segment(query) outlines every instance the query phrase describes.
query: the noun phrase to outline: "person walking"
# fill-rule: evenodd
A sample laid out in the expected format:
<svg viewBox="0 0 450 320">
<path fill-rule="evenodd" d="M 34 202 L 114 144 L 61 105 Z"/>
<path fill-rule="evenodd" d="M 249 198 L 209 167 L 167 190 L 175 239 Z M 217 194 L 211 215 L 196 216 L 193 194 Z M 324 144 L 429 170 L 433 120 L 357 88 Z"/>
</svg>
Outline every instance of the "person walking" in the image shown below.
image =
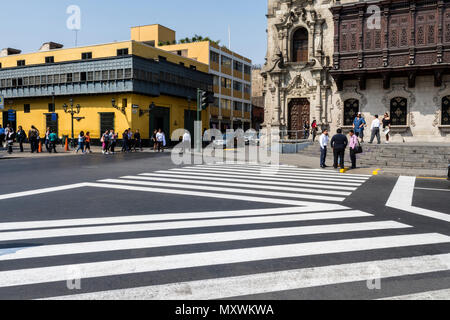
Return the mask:
<svg viewBox="0 0 450 320">
<path fill-rule="evenodd" d="M 317 122 L 318 121 L 314 120 L 311 126 L 311 132 L 313 139 L 313 143 L 314 143 L 317 136 L 318 131 L 318 127 Z"/>
<path fill-rule="evenodd" d="M 348 145 L 348 139 L 346 136 L 342 134 L 342 129 L 338 129 L 336 134 L 331 140 L 331 147 L 333 148 L 334 158 L 334 164 L 333 166 L 336 170 L 338 167 L 338 159 L 341 169 L 345 169 L 345 165 L 344 161 L 345 155 L 345 151 Z"/>
<path fill-rule="evenodd" d="M 5 139 L 5 130 L 2 126 L 1 124 L 0 127 L 0 145 L 1 147 L 5 147 L 4 143 Z"/>
<path fill-rule="evenodd" d="M 360 138 L 362 143 L 364 142 L 364 131 L 365 127 L 367 124 L 365 120 L 362 116 L 362 114 L 360 111 L 354 121 L 353 125 L 353 129 L 357 137 Z"/>
<path fill-rule="evenodd" d="M 108 150 L 109 146 L 109 130 L 106 130 L 104 134 L 103 134 L 101 138 L 102 148 L 102 153 L 105 154 L 109 154 Z"/>
<path fill-rule="evenodd" d="M 49 135 L 49 153 L 52 153 L 52 150 L 55 154 L 57 153 L 56 146 L 58 139 L 57 135 L 53 129 Z"/>
<path fill-rule="evenodd" d="M 47 152 L 51 153 L 50 145 L 50 141 L 49 136 L 51 133 L 50 128 L 47 128 L 45 135 L 45 139 L 44 142 L 46 149 Z"/>
<path fill-rule="evenodd" d="M 109 151 L 111 154 L 115 154 L 115 148 L 117 144 L 117 140 L 118 136 L 117 135 L 114 131 L 115 130 L 111 130 L 109 134 Z"/>
<path fill-rule="evenodd" d="M 155 153 L 157 150 L 157 145 L 158 145 L 156 137 L 158 131 L 155 129 L 152 135 L 151 140 L 153 143 L 153 149 Z"/>
<path fill-rule="evenodd" d="M 13 152 L 13 142 L 14 144 L 15 135 L 14 131 L 8 124 L 6 129 L 5 130 L 5 137 L 7 146 L 7 150 L 8 154 L 12 154 Z"/>
<path fill-rule="evenodd" d="M 372 144 L 376 136 L 379 145 L 380 143 L 381 145 L 381 140 L 380 131 L 381 123 L 378 115 L 375 115 L 373 122 L 372 120 L 371 129 L 372 132 L 371 137 L 370 144 Z"/>
<path fill-rule="evenodd" d="M 76 151 L 77 155 L 80 150 L 81 150 L 84 155 L 85 152 L 85 148 L 84 150 L 85 142 L 85 136 L 83 131 L 81 131 L 78 138 L 78 147 Z"/>
<path fill-rule="evenodd" d="M 324 169 L 325 168 L 327 168 L 326 163 L 327 151 L 329 140 L 329 136 L 328 131 L 329 130 L 325 129 L 322 134 L 319 138 L 320 147 L 321 151 L 320 162 L 320 167 Z"/>
<path fill-rule="evenodd" d="M 130 127 L 128 130 L 128 151 L 131 152 L 134 147 L 135 142 L 133 138 L 133 133 Z"/>
<path fill-rule="evenodd" d="M 25 143 L 27 138 L 27 136 L 25 132 L 22 127 L 23 126 L 19 126 L 18 129 L 16 137 L 16 139 L 19 144 L 20 152 L 22 153 L 24 152 L 23 143 Z"/>
<path fill-rule="evenodd" d="M 357 148 L 359 144 L 359 142 L 357 137 L 355 134 L 354 130 L 351 130 L 350 133 L 349 150 L 350 148 L 350 156 L 352 164 L 351 170 L 352 169 L 356 169 L 356 160 Z"/>
<path fill-rule="evenodd" d="M 386 144 L 389 144 L 390 142 L 390 137 L 391 121 L 389 113 L 386 112 L 382 121 L 383 127 L 383 132 L 386 138 Z"/>
<path fill-rule="evenodd" d="M 90 154 L 92 153 L 91 148 L 91 141 L 90 132 L 88 132 L 90 131 L 86 132 L 85 137 L 85 151 L 86 153 L 90 153 Z"/>
<path fill-rule="evenodd" d="M 164 152 L 164 148 L 166 145 L 166 140 L 164 132 L 163 133 L 162 129 L 159 129 L 157 134 L 156 135 L 156 139 L 158 143 L 158 152 Z"/>
<path fill-rule="evenodd" d="M 136 151 L 137 147 L 140 151 L 143 151 L 142 145 L 142 141 L 140 133 L 141 132 L 137 129 L 134 134 L 134 150 L 136 153 L 137 149 Z"/>
</svg>

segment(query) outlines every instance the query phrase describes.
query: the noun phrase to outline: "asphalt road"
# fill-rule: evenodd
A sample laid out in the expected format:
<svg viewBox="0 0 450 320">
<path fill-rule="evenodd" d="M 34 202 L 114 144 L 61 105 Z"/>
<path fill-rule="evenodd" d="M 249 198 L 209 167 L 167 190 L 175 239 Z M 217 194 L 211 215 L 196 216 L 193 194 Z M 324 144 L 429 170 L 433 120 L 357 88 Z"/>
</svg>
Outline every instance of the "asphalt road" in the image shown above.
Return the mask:
<svg viewBox="0 0 450 320">
<path fill-rule="evenodd" d="M 445 217 L 449 216 L 449 181 L 420 179 L 413 181 L 410 204 L 415 212 L 385 206 L 399 181 L 396 177 L 376 177 L 285 167 L 276 172 L 267 172 L 256 166 L 174 166 L 168 154 L 143 153 L 111 156 L 95 155 L 56 158 L 0 160 L 0 299 L 29 299 L 52 298 L 90 299 L 376 299 L 409 296 L 413 298 L 419 294 L 450 299 L 450 229 Z M 440 219 L 432 218 L 430 212 L 440 212 Z M 409 202 L 406 195 L 400 204 Z"/>
</svg>

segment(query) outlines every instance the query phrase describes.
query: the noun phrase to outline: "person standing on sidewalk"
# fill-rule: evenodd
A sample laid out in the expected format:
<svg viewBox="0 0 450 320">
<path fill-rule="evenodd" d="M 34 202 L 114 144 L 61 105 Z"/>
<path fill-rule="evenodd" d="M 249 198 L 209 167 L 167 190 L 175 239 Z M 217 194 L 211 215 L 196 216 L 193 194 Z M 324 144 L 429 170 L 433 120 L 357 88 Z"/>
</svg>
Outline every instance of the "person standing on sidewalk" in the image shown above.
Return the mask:
<svg viewBox="0 0 450 320">
<path fill-rule="evenodd" d="M 383 127 L 384 132 L 383 132 L 386 138 L 386 144 L 389 144 L 390 142 L 390 138 L 391 120 L 389 115 L 390 114 L 386 112 L 382 121 Z"/>
<path fill-rule="evenodd" d="M 373 122 L 372 120 L 371 129 L 372 132 L 371 137 L 370 144 L 372 144 L 376 136 L 379 145 L 380 143 L 381 145 L 381 140 L 380 131 L 381 123 L 378 115 L 375 115 Z"/>
<path fill-rule="evenodd" d="M 327 151 L 329 140 L 329 136 L 328 131 L 329 130 L 325 129 L 319 139 L 320 147 L 321 151 L 320 162 L 320 167 L 323 168 L 327 168 L 326 163 Z"/>
<path fill-rule="evenodd" d="M 123 153 L 127 153 L 129 148 L 129 137 L 128 130 L 125 130 L 122 135 L 122 148 L 121 152 Z"/>
<path fill-rule="evenodd" d="M 15 134 L 13 129 L 8 124 L 7 128 L 5 130 L 6 141 L 8 150 L 9 155 L 10 154 L 12 154 L 13 150 L 13 145 L 15 137 Z"/>
<path fill-rule="evenodd" d="M 365 120 L 362 116 L 362 114 L 360 111 L 354 121 L 353 126 L 354 131 L 356 136 L 361 139 L 361 142 L 364 142 L 364 129 L 366 125 L 366 121 Z"/>
<path fill-rule="evenodd" d="M 356 154 L 357 148 L 359 144 L 358 138 L 356 136 L 354 130 L 351 130 L 350 133 L 350 139 L 349 144 L 351 163 L 352 161 L 352 165 L 351 169 L 356 169 Z"/>
<path fill-rule="evenodd" d="M 16 137 L 17 142 L 19 143 L 20 151 L 22 153 L 24 152 L 23 143 L 25 143 L 27 136 L 25 132 L 22 127 L 23 126 L 19 126 L 18 129 Z"/>
<path fill-rule="evenodd" d="M 50 141 L 49 137 L 51 133 L 50 127 L 49 129 L 48 127 L 45 134 L 45 138 L 44 142 L 46 149 L 47 152 L 51 153 L 50 145 Z"/>
<path fill-rule="evenodd" d="M 342 129 L 338 129 L 336 134 L 331 140 L 331 147 L 333 148 L 334 158 L 334 164 L 333 166 L 336 170 L 338 167 L 338 159 L 340 164 L 341 169 L 345 169 L 345 165 L 344 161 L 345 155 L 345 151 L 348 145 L 348 140 L 346 136 L 342 134 Z"/>
<path fill-rule="evenodd" d="M 4 147 L 5 135 L 5 130 L 2 126 L 1 124 L 0 127 L 0 147 Z"/>
<path fill-rule="evenodd" d="M 38 152 L 38 144 L 39 132 L 34 125 L 32 125 L 28 135 L 30 144 L 31 152 L 31 153 Z"/>
<path fill-rule="evenodd" d="M 164 152 L 164 148 L 166 145 L 166 141 L 164 131 L 163 133 L 162 129 L 159 129 L 157 135 L 156 133 L 156 138 L 158 145 L 158 152 Z"/>
<path fill-rule="evenodd" d="M 109 147 L 109 151 L 111 154 L 115 154 L 115 148 L 117 144 L 117 139 L 118 137 L 114 130 L 111 130 L 109 134 L 109 139 L 110 143 Z"/>
<path fill-rule="evenodd" d="M 153 141 L 153 148 L 155 153 L 157 150 L 157 143 L 158 145 L 157 141 L 156 136 L 158 132 L 156 129 L 155 129 L 151 138 L 152 143 Z"/>
<path fill-rule="evenodd" d="M 105 154 L 109 154 L 108 150 L 109 148 L 109 130 L 106 130 L 104 134 L 103 134 L 101 138 L 102 148 L 102 153 Z"/>
<path fill-rule="evenodd" d="M 142 145 L 142 141 L 140 133 L 141 132 L 137 129 L 134 134 L 134 150 L 136 153 L 137 149 L 136 151 L 137 147 L 140 151 L 143 151 Z"/>
<path fill-rule="evenodd" d="M 309 139 L 310 127 L 309 123 L 307 120 L 304 124 L 303 129 L 304 127 L 304 139 L 307 140 Z"/>
<path fill-rule="evenodd" d="M 313 143 L 314 143 L 317 136 L 318 128 L 317 122 L 318 121 L 314 120 L 311 126 L 311 132 L 313 139 Z"/>
<path fill-rule="evenodd" d="M 91 148 L 91 141 L 90 132 L 86 132 L 85 137 L 85 151 L 86 153 L 90 153 L 90 154 L 92 153 Z"/>
<path fill-rule="evenodd" d="M 49 153 L 52 153 L 52 150 L 55 154 L 57 153 L 56 148 L 57 141 L 58 139 L 57 135 L 53 129 L 49 135 L 48 137 L 50 146 L 49 147 Z"/>
</svg>

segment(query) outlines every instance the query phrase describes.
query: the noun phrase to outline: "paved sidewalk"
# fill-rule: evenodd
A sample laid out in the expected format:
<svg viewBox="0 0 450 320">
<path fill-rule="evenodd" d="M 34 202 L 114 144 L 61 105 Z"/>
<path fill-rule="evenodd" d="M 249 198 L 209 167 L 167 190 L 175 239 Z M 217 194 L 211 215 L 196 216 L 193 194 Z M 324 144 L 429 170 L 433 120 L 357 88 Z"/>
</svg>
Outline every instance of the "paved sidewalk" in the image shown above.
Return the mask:
<svg viewBox="0 0 450 320">
<path fill-rule="evenodd" d="M 28 158 L 43 158 L 52 157 L 75 156 L 80 156 L 84 155 L 80 152 L 78 154 L 74 152 L 77 149 L 72 149 L 66 153 L 63 146 L 59 145 L 57 147 L 57 153 L 50 153 L 45 150 L 45 146 L 43 147 L 43 151 L 40 153 L 31 153 L 31 149 L 30 149 L 29 145 L 24 145 L 24 152 L 20 152 L 17 146 L 14 146 L 13 153 L 9 155 L 5 149 L 0 147 L 0 159 L 5 159 L 5 160 L 9 159 Z M 103 149 L 99 146 L 92 146 L 91 148 L 92 154 L 101 154 Z M 153 149 L 147 148 L 142 151 L 138 151 L 140 154 L 141 152 L 154 153 Z M 121 153 L 121 147 L 116 147 L 116 154 Z"/>
<path fill-rule="evenodd" d="M 389 168 L 371 167 L 364 166 L 353 170 L 348 170 L 348 173 L 357 174 L 367 174 L 372 175 L 374 171 L 379 170 L 378 174 L 382 175 L 399 176 L 401 175 L 406 176 L 437 177 L 447 177 L 447 170 L 423 169 L 393 168 Z M 300 154 L 282 154 L 280 158 L 281 164 L 290 165 L 295 165 L 301 167 L 315 169 L 320 169 L 320 162 L 319 158 L 307 156 Z M 332 167 L 323 170 L 329 170 L 336 171 L 332 166 L 332 154 L 328 154 L 327 161 L 327 165 Z M 347 162 L 346 167 L 350 166 Z"/>
</svg>

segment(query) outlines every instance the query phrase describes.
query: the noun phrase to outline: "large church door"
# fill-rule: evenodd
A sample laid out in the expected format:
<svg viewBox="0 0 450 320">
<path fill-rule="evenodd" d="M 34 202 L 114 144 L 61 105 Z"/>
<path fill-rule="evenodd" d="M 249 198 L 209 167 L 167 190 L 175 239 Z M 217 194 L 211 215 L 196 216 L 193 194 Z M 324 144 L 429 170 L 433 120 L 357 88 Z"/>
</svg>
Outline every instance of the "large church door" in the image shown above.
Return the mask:
<svg viewBox="0 0 450 320">
<path fill-rule="evenodd" d="M 290 101 L 289 106 L 289 135 L 291 139 L 297 139 L 304 138 L 304 131 L 303 127 L 305 123 L 310 121 L 310 104 L 308 99 L 303 98 L 299 99 L 294 99 Z"/>
</svg>

